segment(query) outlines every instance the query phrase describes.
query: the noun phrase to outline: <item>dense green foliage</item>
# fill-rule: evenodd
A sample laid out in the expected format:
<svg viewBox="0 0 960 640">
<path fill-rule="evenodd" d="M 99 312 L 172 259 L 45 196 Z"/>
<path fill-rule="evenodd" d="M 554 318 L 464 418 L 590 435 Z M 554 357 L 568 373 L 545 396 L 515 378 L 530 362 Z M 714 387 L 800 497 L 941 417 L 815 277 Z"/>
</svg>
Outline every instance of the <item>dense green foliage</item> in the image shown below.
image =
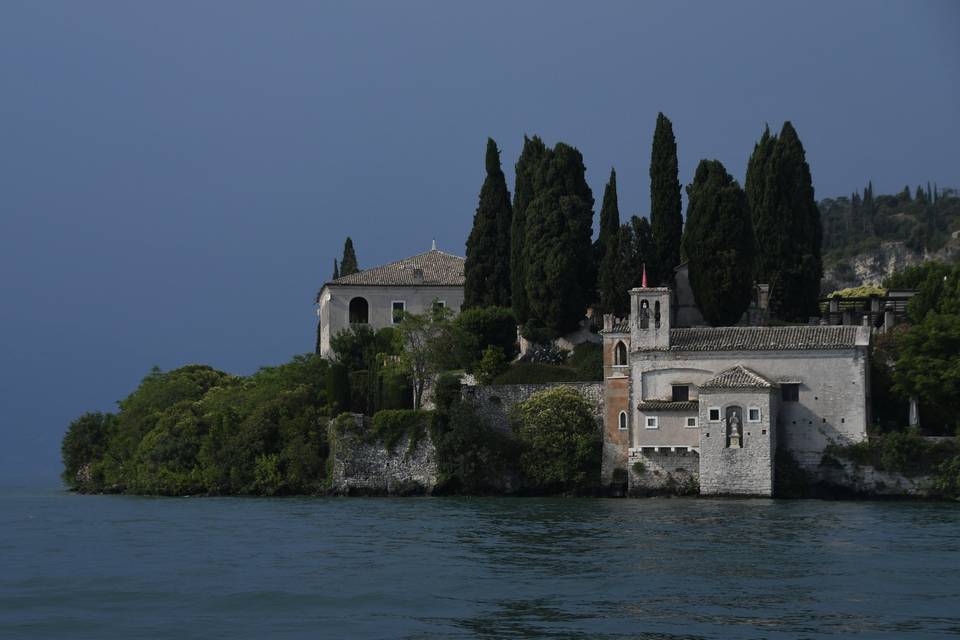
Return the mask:
<svg viewBox="0 0 960 640">
<path fill-rule="evenodd" d="M 653 285 L 672 284 L 673 269 L 682 262 L 680 254 L 683 224 L 681 194 L 678 170 L 677 147 L 671 121 L 662 113 L 658 113 L 652 146 L 651 160 L 649 169 L 651 202 L 650 217 L 653 245 L 653 258 L 647 266 L 648 277 Z"/>
<path fill-rule="evenodd" d="M 382 409 L 402 409 L 411 407 L 413 395 L 409 378 L 398 360 L 403 348 L 400 332 L 394 327 L 385 327 L 375 331 L 366 324 L 355 324 L 337 333 L 331 340 L 331 349 L 336 359 L 328 369 L 327 391 L 332 414 L 349 411 L 372 415 Z"/>
<path fill-rule="evenodd" d="M 892 241 L 904 242 L 912 250 L 917 253 L 938 251 L 947 243 L 951 232 L 960 228 L 960 195 L 951 189 L 938 190 L 918 188 L 912 196 L 909 187 L 897 194 L 874 196 L 872 182 L 861 193 L 855 192 L 848 197 L 826 198 L 819 203 L 823 227 L 824 256 L 827 263 L 843 265 L 849 256 L 876 249 L 881 242 Z"/>
<path fill-rule="evenodd" d="M 488 346 L 484 351 L 482 356 L 475 368 L 476 378 L 479 384 L 486 385 L 491 384 L 495 379 L 506 371 L 510 365 L 502 349 L 496 346 Z"/>
<path fill-rule="evenodd" d="M 689 264 L 690 282 L 697 304 L 705 319 L 713 326 L 725 326 L 735 324 L 746 310 L 751 300 L 754 246 L 750 212 L 744 192 L 719 161 L 702 160 L 698 166 L 693 183 L 687 188 L 688 202 L 687 221 L 683 237 L 683 248 Z"/>
<path fill-rule="evenodd" d="M 621 289 L 622 284 L 621 270 L 624 265 L 620 250 L 620 223 L 615 170 L 611 169 L 610 177 L 604 191 L 600 215 L 600 226 L 598 238 L 595 245 L 595 258 L 598 269 L 599 311 L 607 313 L 621 311 L 624 306 L 622 302 L 626 292 Z"/>
<path fill-rule="evenodd" d="M 585 342 L 576 346 L 568 358 L 567 364 L 577 372 L 580 380 L 587 381 L 603 381 L 603 356 L 602 345 Z"/>
<path fill-rule="evenodd" d="M 883 284 L 890 288 L 918 289 L 918 293 L 911 299 L 907 309 L 911 322 L 920 322 L 931 312 L 955 315 L 960 315 L 960 263 L 949 264 L 933 261 L 929 261 L 916 266 L 910 267 L 889 277 Z"/>
<path fill-rule="evenodd" d="M 487 347 L 498 347 L 509 362 L 516 357 L 519 348 L 517 340 L 517 323 L 510 307 L 482 307 L 464 310 L 453 320 L 464 338 L 459 349 L 461 353 L 459 366 L 471 372 L 483 357 Z"/>
<path fill-rule="evenodd" d="M 921 420 L 925 427 L 947 432 L 954 431 L 960 424 L 960 340 L 960 314 L 943 314 L 931 310 L 920 323 L 914 325 L 899 338 L 898 345 L 899 355 L 892 373 L 894 383 L 893 390 L 903 397 L 915 396 L 919 399 L 924 410 Z"/>
<path fill-rule="evenodd" d="M 916 430 L 906 430 L 878 435 L 859 443 L 843 446 L 829 444 L 824 453 L 824 464 L 830 464 L 830 458 L 843 458 L 860 465 L 869 465 L 880 471 L 899 473 L 907 476 L 938 475 L 943 471 L 955 470 L 960 458 L 960 443 L 954 438 L 937 441 L 925 440 Z M 955 483 L 958 479 L 954 476 L 940 479 Z"/>
<path fill-rule="evenodd" d="M 588 404 L 575 390 L 559 387 L 536 393 L 526 401 L 515 406 L 513 417 L 515 432 L 521 447 L 520 465 L 528 485 L 547 491 L 560 491 L 581 490 L 595 485 L 601 462 L 601 435 Z"/>
<path fill-rule="evenodd" d="M 529 310 L 526 292 L 526 229 L 527 209 L 534 199 L 536 192 L 535 185 L 542 158 L 546 155 L 547 149 L 542 140 L 536 136 L 529 138 L 525 136 L 523 148 L 515 167 L 515 182 L 513 208 L 513 218 L 511 226 L 511 301 L 516 319 L 521 324 L 526 323 L 529 317 Z"/>
<path fill-rule="evenodd" d="M 594 266 L 592 241 L 593 195 L 586 181 L 582 155 L 577 149 L 559 142 L 553 149 L 546 151 L 540 162 L 535 181 L 535 197 L 526 210 L 524 249 L 525 267 L 525 287 L 530 326 L 544 329 L 554 338 L 576 329 L 595 294 L 596 271 Z"/>
<path fill-rule="evenodd" d="M 325 386 L 327 362 L 314 355 L 305 355 L 278 367 L 264 368 L 249 377 L 232 376 L 204 366 L 191 365 L 168 372 L 153 370 L 133 393 L 119 403 L 119 412 L 114 415 L 87 414 L 72 423 L 63 441 L 64 479 L 71 488 L 87 491 L 120 491 L 166 495 L 314 493 L 322 489 L 325 475 L 327 409 Z"/>
<path fill-rule="evenodd" d="M 748 166 L 746 185 L 747 198 L 751 211 L 755 238 L 756 258 L 755 275 L 758 281 L 768 283 L 771 287 L 770 308 L 774 315 L 782 320 L 803 321 L 819 312 L 817 306 L 823 269 L 821 255 L 822 230 L 809 167 L 806 161 L 804 149 L 790 121 L 784 123 L 779 136 L 770 136 L 768 129 L 755 147 Z"/>
<path fill-rule="evenodd" d="M 334 266 L 332 278 L 334 280 L 338 279 L 340 276 L 338 260 L 334 259 Z"/>
<path fill-rule="evenodd" d="M 510 306 L 510 227 L 512 223 L 512 209 L 505 179 L 500 162 L 500 153 L 493 139 L 488 138 L 486 153 L 486 177 L 481 188 L 478 205 L 466 246 L 464 297 L 464 308 L 483 306 Z"/>
<path fill-rule="evenodd" d="M 442 405 L 438 403 L 437 418 L 432 436 L 436 448 L 439 477 L 438 488 L 439 493 L 466 494 L 478 494 L 501 492 L 505 489 L 504 480 L 516 465 L 517 444 L 510 436 L 495 429 L 483 418 L 474 404 L 456 399 Z"/>
<path fill-rule="evenodd" d="M 539 384 L 555 382 L 581 381 L 581 373 L 569 366 L 534 362 L 515 362 L 503 373 L 493 380 L 493 384 Z"/>
<path fill-rule="evenodd" d="M 340 263 L 340 277 L 350 275 L 359 271 L 358 262 L 351 237 L 347 237 L 345 241 L 342 257 Z"/>
</svg>

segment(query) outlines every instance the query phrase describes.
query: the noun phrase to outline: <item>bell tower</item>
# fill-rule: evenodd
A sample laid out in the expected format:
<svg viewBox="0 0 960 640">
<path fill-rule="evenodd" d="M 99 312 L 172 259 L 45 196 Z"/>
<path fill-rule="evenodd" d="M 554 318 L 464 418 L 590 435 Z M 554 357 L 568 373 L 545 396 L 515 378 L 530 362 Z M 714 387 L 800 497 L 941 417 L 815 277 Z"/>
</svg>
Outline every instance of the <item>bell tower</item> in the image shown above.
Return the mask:
<svg viewBox="0 0 960 640">
<path fill-rule="evenodd" d="M 630 326 L 632 350 L 668 350 L 670 346 L 671 308 L 671 290 L 667 287 L 645 288 L 647 287 L 635 288 L 630 291 L 631 302 Z"/>
</svg>

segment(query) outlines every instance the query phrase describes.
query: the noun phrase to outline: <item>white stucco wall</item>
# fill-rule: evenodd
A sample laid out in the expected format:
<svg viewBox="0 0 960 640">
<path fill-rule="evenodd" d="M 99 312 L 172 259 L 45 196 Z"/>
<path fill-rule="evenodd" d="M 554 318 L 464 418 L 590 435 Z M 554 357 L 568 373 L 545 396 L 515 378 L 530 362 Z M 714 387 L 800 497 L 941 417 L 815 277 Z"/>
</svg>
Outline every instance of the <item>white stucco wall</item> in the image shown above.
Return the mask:
<svg viewBox="0 0 960 640">
<path fill-rule="evenodd" d="M 458 313 L 463 303 L 463 287 L 449 286 L 370 286 L 348 285 L 326 285 L 321 292 L 319 299 L 320 333 L 320 348 L 322 356 L 327 357 L 331 355 L 330 338 L 349 326 L 349 303 L 355 296 L 367 299 L 369 312 L 368 323 L 374 330 L 393 325 L 392 302 L 403 300 L 406 304 L 406 312 L 420 314 L 429 310 L 434 300 L 442 300 L 454 313 Z"/>
<path fill-rule="evenodd" d="M 805 467 L 812 468 L 819 464 L 823 449 L 831 442 L 850 443 L 865 440 L 868 417 L 867 356 L 865 347 L 851 349 L 812 351 L 773 351 L 676 353 L 656 351 L 631 353 L 633 399 L 630 404 L 634 413 L 632 423 L 642 428 L 642 415 L 637 407 L 638 401 L 655 399 L 670 400 L 672 384 L 690 384 L 690 400 L 698 398 L 695 387 L 727 368 L 740 364 L 775 382 L 799 382 L 799 402 L 783 402 L 779 404 L 778 439 Z M 634 435 L 633 446 L 645 446 L 644 429 L 638 428 Z M 661 434 L 650 440 L 660 440 Z"/>
</svg>

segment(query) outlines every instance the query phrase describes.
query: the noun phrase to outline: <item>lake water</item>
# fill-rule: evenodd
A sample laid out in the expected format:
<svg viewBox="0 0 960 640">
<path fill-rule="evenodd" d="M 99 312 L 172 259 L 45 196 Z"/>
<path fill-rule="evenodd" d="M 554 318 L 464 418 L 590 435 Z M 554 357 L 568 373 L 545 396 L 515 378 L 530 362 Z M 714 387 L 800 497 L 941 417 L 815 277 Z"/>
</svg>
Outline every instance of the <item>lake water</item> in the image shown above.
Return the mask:
<svg viewBox="0 0 960 640">
<path fill-rule="evenodd" d="M 0 638 L 787 638 L 938 638 L 960 636 L 960 504 L 680 499 L 337 499 L 149 498 L 74 495 L 55 491 L 6 490 L 0 493 Z"/>
</svg>

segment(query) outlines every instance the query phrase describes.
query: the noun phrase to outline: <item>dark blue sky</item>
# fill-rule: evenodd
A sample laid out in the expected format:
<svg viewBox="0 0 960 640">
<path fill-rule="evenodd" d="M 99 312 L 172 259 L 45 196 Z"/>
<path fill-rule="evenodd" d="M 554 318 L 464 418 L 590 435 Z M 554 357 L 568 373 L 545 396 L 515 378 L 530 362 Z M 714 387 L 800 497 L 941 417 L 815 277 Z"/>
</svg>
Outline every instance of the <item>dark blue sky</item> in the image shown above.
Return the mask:
<svg viewBox="0 0 960 640">
<path fill-rule="evenodd" d="M 197 361 L 242 374 L 313 348 L 313 297 L 350 234 L 363 267 L 426 250 L 435 236 L 440 248 L 462 254 L 483 176 L 485 137 L 499 141 L 509 181 L 524 132 L 573 144 L 583 152 L 597 203 L 611 165 L 617 168 L 622 216 L 648 212 L 648 159 L 656 113 L 663 110 L 675 123 L 682 183 L 688 183 L 700 158 L 718 158 L 741 181 L 749 154 L 766 121 L 774 128 L 792 119 L 806 148 L 818 197 L 846 194 L 872 179 L 878 193 L 929 180 L 960 187 L 960 4 L 953 2 L 515 3 L 125 2 L 4 1 L 0 6 L 0 482 L 54 478 L 59 469 L 59 441 L 70 419 L 87 410 L 111 410 L 154 364 L 166 369 Z"/>
</svg>

